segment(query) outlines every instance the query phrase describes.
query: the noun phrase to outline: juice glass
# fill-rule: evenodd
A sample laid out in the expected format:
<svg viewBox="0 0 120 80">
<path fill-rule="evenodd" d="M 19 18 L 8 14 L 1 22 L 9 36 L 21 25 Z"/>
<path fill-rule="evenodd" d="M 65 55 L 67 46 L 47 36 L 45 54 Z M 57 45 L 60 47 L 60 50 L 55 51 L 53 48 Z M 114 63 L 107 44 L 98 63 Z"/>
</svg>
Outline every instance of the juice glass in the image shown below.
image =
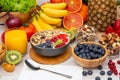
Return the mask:
<svg viewBox="0 0 120 80">
<path fill-rule="evenodd" d="M 13 30 L 10 30 L 5 33 L 5 43 L 7 50 L 15 50 L 19 51 L 22 55 L 26 53 L 27 49 L 28 42 L 27 41 L 27 37 L 26 33 L 22 30 L 18 30 L 17 29 Z"/>
</svg>

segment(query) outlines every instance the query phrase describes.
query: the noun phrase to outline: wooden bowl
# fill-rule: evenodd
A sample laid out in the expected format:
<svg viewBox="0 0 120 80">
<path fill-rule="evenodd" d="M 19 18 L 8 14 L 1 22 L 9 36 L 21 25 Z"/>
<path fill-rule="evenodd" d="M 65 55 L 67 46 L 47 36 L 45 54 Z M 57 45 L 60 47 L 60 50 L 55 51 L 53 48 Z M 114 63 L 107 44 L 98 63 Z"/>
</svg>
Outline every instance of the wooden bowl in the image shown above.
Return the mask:
<svg viewBox="0 0 120 80">
<path fill-rule="evenodd" d="M 93 68 L 97 67 L 105 61 L 108 55 L 107 49 L 105 47 L 98 43 L 94 42 L 83 42 L 79 44 L 94 44 L 99 45 L 104 48 L 105 52 L 105 54 L 101 57 L 97 59 L 86 59 L 79 57 L 74 53 L 74 50 L 75 46 L 72 50 L 72 55 L 76 62 L 81 66 L 87 68 Z"/>
<path fill-rule="evenodd" d="M 6 48 L 4 44 L 0 43 L 0 63 L 3 63 L 1 62 L 5 59 L 6 49 Z"/>
<path fill-rule="evenodd" d="M 14 16 L 14 17 L 18 17 L 22 22 L 27 22 L 31 17 L 31 13 L 33 12 L 26 13 L 26 14 L 18 12 L 10 12 L 8 13 Z M 5 12 L 1 12 L 0 15 L 1 19 L 0 17 L 0 23 L 3 23 L 3 25 L 8 18 L 9 17 L 7 13 Z M 2 16 L 4 17 L 1 17 Z"/>
</svg>

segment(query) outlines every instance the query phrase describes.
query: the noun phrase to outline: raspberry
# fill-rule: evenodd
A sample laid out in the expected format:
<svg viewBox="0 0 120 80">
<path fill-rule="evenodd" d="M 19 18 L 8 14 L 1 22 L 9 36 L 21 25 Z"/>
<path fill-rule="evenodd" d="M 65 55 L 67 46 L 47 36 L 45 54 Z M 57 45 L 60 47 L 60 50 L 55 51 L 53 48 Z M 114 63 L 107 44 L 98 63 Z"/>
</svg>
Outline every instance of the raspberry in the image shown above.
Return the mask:
<svg viewBox="0 0 120 80">
<path fill-rule="evenodd" d="M 58 39 L 56 36 L 52 38 L 51 41 L 52 42 L 56 42 Z"/>
<path fill-rule="evenodd" d="M 67 34 L 60 34 L 56 36 L 60 39 L 68 37 L 67 36 Z"/>
<path fill-rule="evenodd" d="M 68 38 L 64 38 L 62 39 L 64 43 L 67 43 L 68 42 Z"/>
</svg>

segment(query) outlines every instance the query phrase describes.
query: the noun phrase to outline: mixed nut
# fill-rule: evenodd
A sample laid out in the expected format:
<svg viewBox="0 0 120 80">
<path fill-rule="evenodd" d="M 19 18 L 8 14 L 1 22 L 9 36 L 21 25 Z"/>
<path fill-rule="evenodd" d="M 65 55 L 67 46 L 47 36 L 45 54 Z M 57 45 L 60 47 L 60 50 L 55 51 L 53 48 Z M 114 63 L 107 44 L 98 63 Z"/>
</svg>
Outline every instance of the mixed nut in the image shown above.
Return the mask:
<svg viewBox="0 0 120 80">
<path fill-rule="evenodd" d="M 78 29 L 77 30 L 77 36 L 76 37 L 78 42 L 82 42 L 95 41 L 96 39 L 96 34 L 97 32 L 95 28 L 87 25 L 85 25 L 83 26 Z"/>
<path fill-rule="evenodd" d="M 58 33 L 59 32 L 55 31 L 49 30 L 51 31 L 43 31 L 38 33 L 34 35 L 33 36 L 31 39 L 31 43 L 34 45 L 38 45 L 38 44 L 46 42 L 47 39 L 50 39 Z"/>
<path fill-rule="evenodd" d="M 119 54 L 120 48 L 120 37 L 115 33 L 111 33 L 107 34 L 103 34 L 99 40 L 98 42 L 103 45 L 107 47 L 105 48 L 107 48 L 110 55 L 112 55 Z"/>
</svg>

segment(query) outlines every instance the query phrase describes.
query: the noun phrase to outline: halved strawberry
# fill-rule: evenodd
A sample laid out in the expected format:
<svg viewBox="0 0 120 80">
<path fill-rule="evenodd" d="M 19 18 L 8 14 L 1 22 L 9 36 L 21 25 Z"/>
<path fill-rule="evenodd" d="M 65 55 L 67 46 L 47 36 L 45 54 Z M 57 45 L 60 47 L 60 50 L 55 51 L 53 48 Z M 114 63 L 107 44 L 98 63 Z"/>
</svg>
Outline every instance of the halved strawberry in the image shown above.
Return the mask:
<svg viewBox="0 0 120 80">
<path fill-rule="evenodd" d="M 107 26 L 105 30 L 106 34 L 114 32 L 114 30 L 112 26 L 108 26 L 108 28 Z"/>
</svg>

